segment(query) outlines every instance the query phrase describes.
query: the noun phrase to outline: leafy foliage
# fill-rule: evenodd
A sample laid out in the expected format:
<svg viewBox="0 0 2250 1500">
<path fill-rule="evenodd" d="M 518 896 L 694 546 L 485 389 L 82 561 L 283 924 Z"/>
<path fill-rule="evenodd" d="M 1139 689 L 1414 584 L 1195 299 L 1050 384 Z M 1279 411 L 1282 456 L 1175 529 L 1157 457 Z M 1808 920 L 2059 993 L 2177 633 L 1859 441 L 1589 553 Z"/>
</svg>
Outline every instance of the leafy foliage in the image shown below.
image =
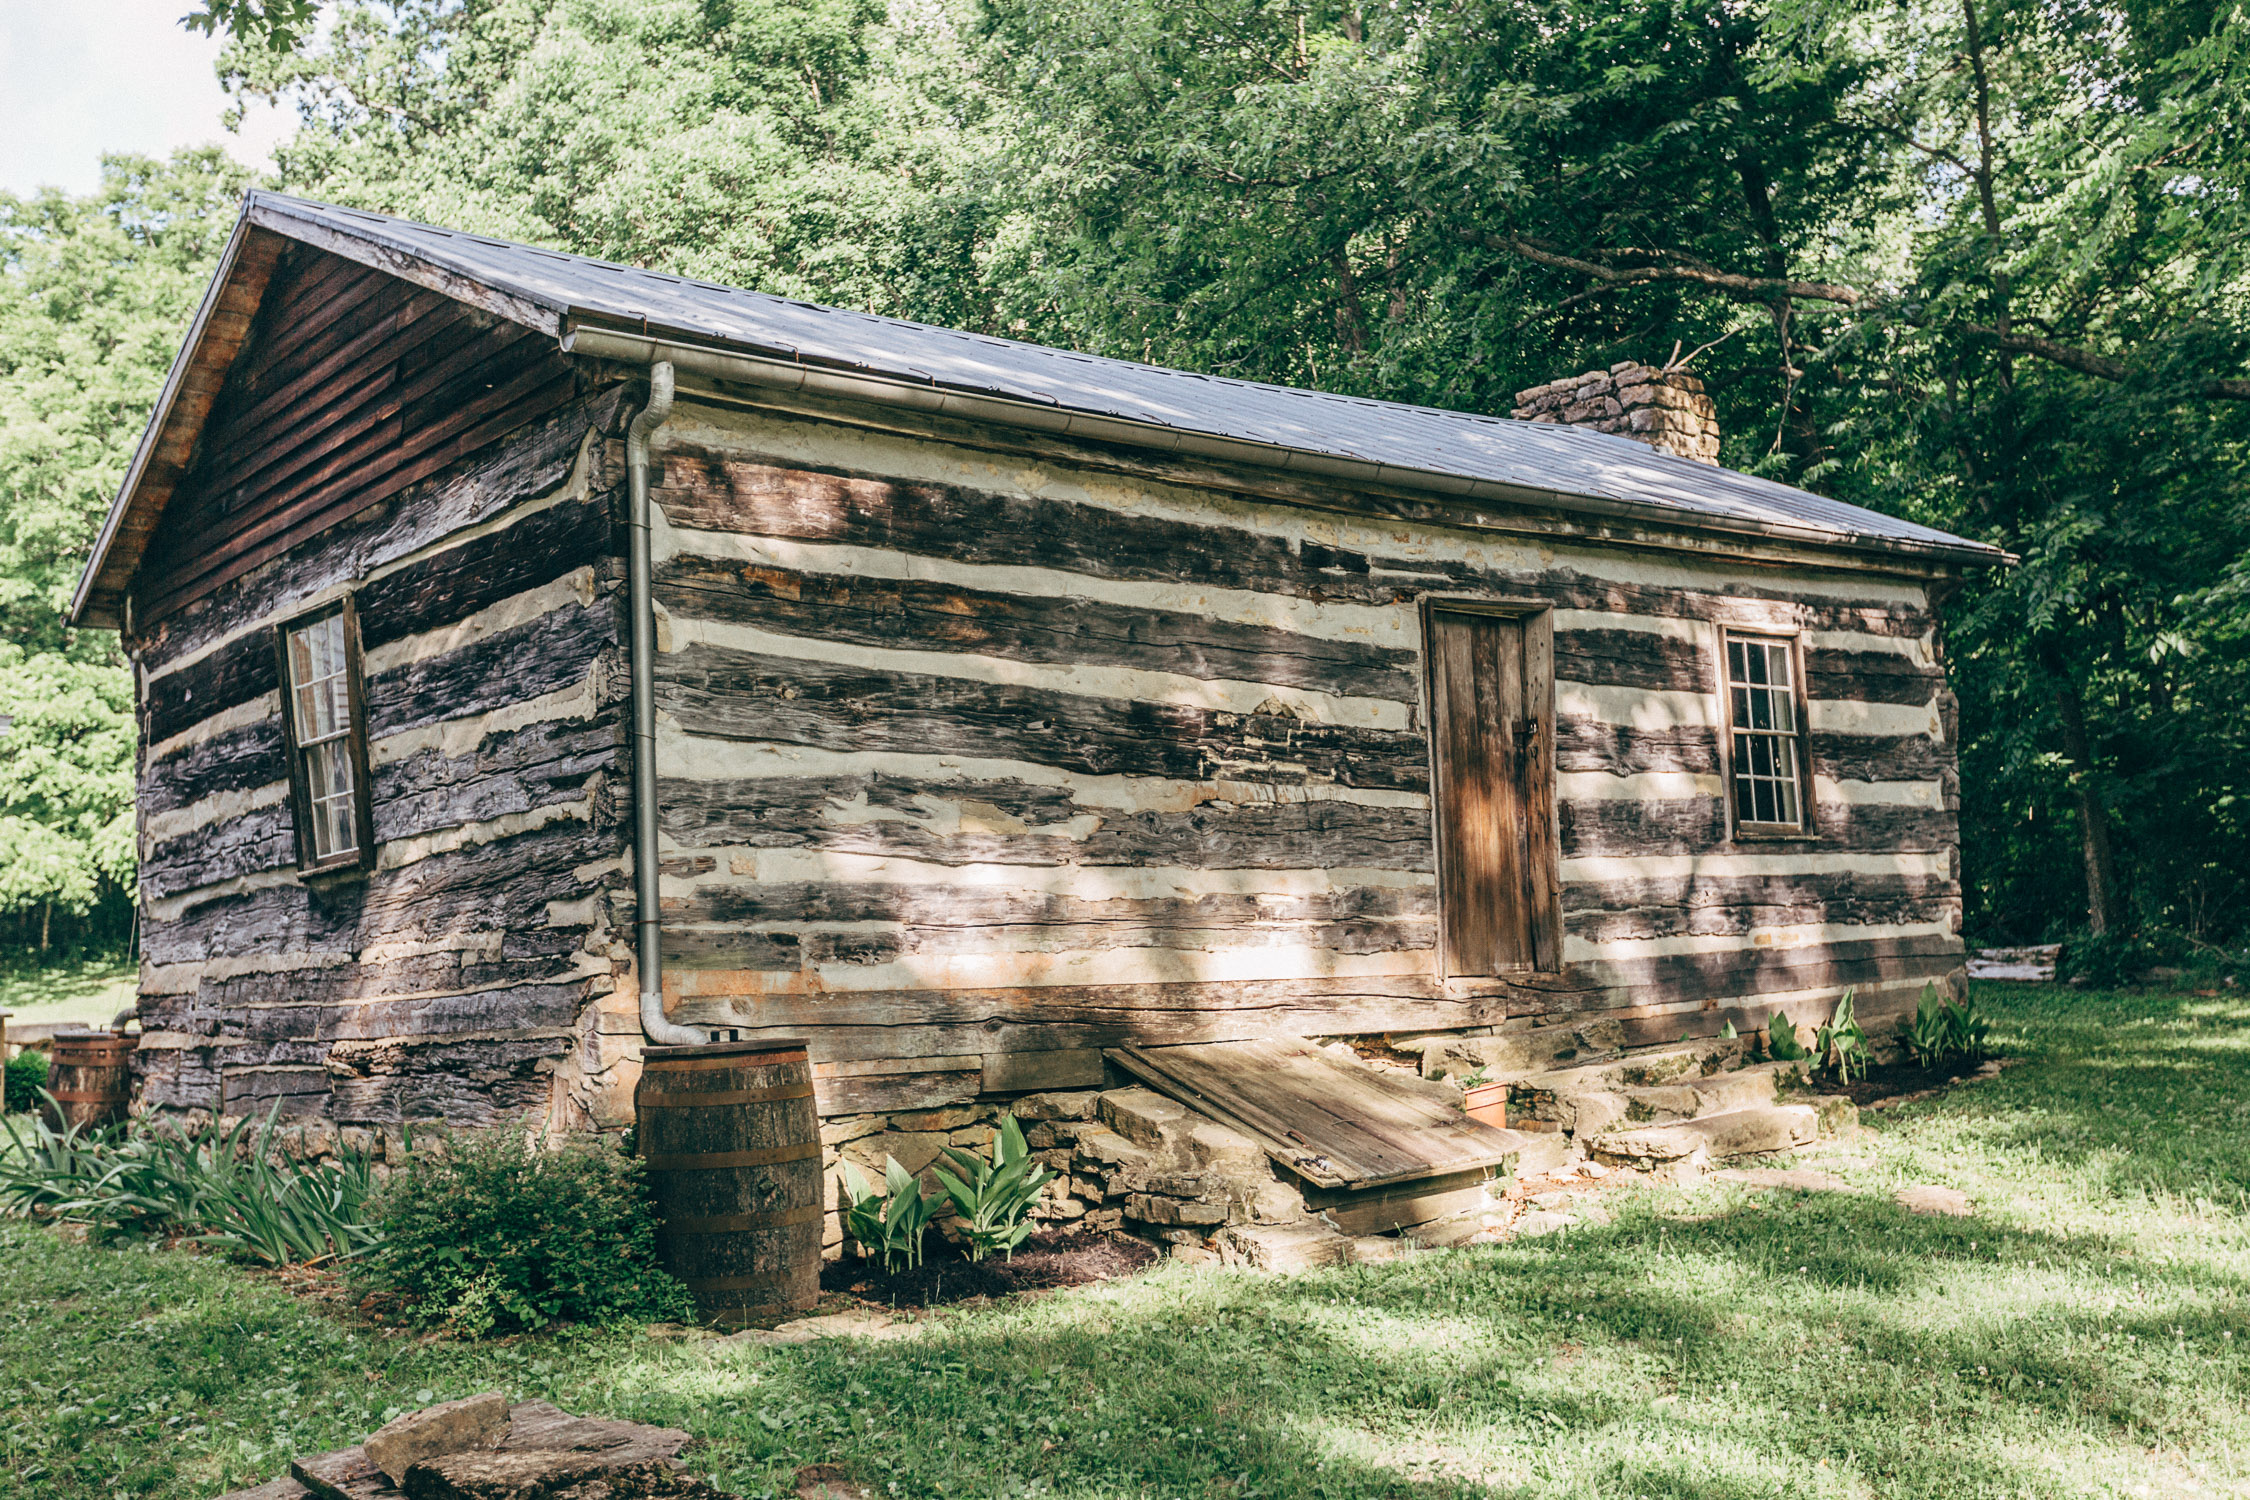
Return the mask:
<svg viewBox="0 0 2250 1500">
<path fill-rule="evenodd" d="M 43 1051 L 27 1048 L 6 1061 L 4 1073 L 4 1096 L 0 1096 L 0 1107 L 11 1112 L 31 1110 L 37 1106 L 39 1091 L 45 1087 L 48 1074 L 48 1059 Z"/>
<path fill-rule="evenodd" d="M 58 1131 L 37 1115 L 0 1121 L 8 1141 L 0 1149 L 0 1212 L 82 1223 L 104 1239 L 185 1238 L 270 1265 L 312 1264 L 357 1254 L 374 1240 L 363 1210 L 373 1184 L 373 1162 L 366 1152 L 340 1148 L 334 1160 L 314 1162 L 290 1159 L 277 1139 L 278 1104 L 261 1123 L 246 1119 L 224 1132 L 214 1123 L 192 1133 L 151 1126 L 134 1133 L 74 1126 Z"/>
<path fill-rule="evenodd" d="M 945 1199 L 924 1197 L 919 1180 L 891 1157 L 886 1157 L 884 1187 L 878 1191 L 851 1161 L 840 1164 L 846 1200 L 843 1229 L 869 1259 L 880 1255 L 886 1272 L 921 1265 L 924 1234 Z"/>
<path fill-rule="evenodd" d="M 1975 1011 L 1972 1002 L 1953 1003 L 1931 985 L 1924 986 L 1914 1020 L 1901 1036 L 1909 1054 L 1925 1067 L 1933 1067 L 1955 1057 L 1974 1063 L 1986 1056 L 1990 1023 Z"/>
<path fill-rule="evenodd" d="M 356 1285 L 400 1300 L 410 1318 L 426 1326 L 447 1326 L 468 1337 L 572 1323 L 599 1325 L 695 1316 L 691 1297 L 655 1260 L 655 1219 L 640 1161 L 605 1138 L 572 1138 L 544 1148 L 519 1132 L 504 1129 L 456 1136 L 440 1147 L 416 1149 L 373 1197 L 368 1215 L 380 1240 L 351 1267 Z"/>
<path fill-rule="evenodd" d="M 1765 1050 L 1774 1061 L 1797 1061 L 1811 1056 L 1798 1035 L 1795 1023 L 1778 1009 L 1769 1019 L 1765 1034 Z"/>
<path fill-rule="evenodd" d="M 1042 1189 L 1057 1174 L 1031 1158 L 1024 1136 L 1012 1113 L 1001 1117 L 989 1161 L 963 1148 L 950 1148 L 944 1153 L 958 1171 L 958 1177 L 941 1167 L 934 1169 L 939 1185 L 955 1210 L 968 1243 L 971 1260 L 979 1260 L 996 1250 L 1007 1256 L 1034 1232 L 1028 1216 Z"/>
<path fill-rule="evenodd" d="M 105 157 L 103 185 L 90 196 L 0 194 L 0 714 L 11 722 L 0 733 L 0 914 L 25 913 L 16 939 L 46 946 L 77 936 L 113 942 L 124 934 L 136 862 L 131 811 L 134 734 L 130 677 L 110 633 L 68 631 L 61 619 L 97 525 L 117 485 L 228 231 L 247 174 L 215 150 L 196 150 L 162 161 L 126 156 Z"/>
<path fill-rule="evenodd" d="M 1855 1014 L 1855 991 L 1848 989 L 1839 999 L 1831 1017 L 1816 1030 L 1812 1055 L 1819 1065 L 1831 1072 L 1842 1082 L 1850 1083 L 1855 1070 L 1864 1077 L 1868 1066 L 1868 1039 Z"/>
</svg>

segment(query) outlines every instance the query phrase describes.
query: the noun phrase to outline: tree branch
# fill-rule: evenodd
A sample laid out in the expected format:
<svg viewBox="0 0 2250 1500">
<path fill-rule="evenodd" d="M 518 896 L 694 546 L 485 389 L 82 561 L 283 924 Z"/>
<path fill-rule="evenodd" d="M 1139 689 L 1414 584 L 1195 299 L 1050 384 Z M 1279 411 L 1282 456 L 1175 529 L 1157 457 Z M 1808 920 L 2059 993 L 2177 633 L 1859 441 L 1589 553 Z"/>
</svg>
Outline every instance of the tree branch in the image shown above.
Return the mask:
<svg viewBox="0 0 2250 1500">
<path fill-rule="evenodd" d="M 1549 250 L 1522 236 L 1463 230 L 1463 238 L 1548 268 L 1588 277 L 1608 290 L 1670 282 L 1702 287 L 1741 301 L 1768 305 L 1789 298 L 1818 301 L 1855 309 L 1876 309 L 1883 301 L 1878 295 L 1845 285 L 1780 278 L 1746 276 L 1696 264 L 1615 267 Z M 2027 354 L 2094 378 L 2117 383 L 2130 378 L 2131 368 L 2122 360 L 2037 335 L 1981 324 L 1956 324 L 1956 329 L 1989 339 L 2006 351 Z M 2209 399 L 2250 400 L 2250 378 L 2202 377 L 2191 383 L 2194 393 Z M 1924 318 L 1906 318 L 1914 327 L 1930 327 Z"/>
</svg>

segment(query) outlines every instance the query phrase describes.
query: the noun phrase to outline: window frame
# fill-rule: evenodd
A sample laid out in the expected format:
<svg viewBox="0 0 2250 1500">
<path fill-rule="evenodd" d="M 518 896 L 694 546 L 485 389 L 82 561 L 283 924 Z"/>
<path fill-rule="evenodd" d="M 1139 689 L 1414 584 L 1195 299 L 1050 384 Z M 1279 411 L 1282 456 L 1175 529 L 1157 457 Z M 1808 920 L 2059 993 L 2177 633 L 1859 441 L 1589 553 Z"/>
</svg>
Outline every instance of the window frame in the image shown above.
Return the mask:
<svg viewBox="0 0 2250 1500">
<path fill-rule="evenodd" d="M 281 716 L 289 771 L 290 803 L 296 843 L 297 869 L 303 875 L 366 870 L 374 864 L 375 847 L 364 696 L 364 674 L 359 632 L 352 598 L 348 595 L 282 620 L 273 629 Z M 307 765 L 309 747 L 300 743 L 289 644 L 293 633 L 336 616 L 341 616 L 348 724 L 342 737 L 353 779 L 352 811 L 355 848 L 319 858 L 313 824 L 314 805 Z"/>
<path fill-rule="evenodd" d="M 1735 843 L 1815 838 L 1813 786 L 1807 704 L 1804 645 L 1801 631 L 1721 624 L 1717 631 L 1717 685 L 1720 704 L 1720 772 L 1728 838 Z M 1767 647 L 1780 646 L 1787 652 L 1791 677 L 1789 699 L 1795 722 L 1786 735 L 1793 754 L 1799 816 L 1795 822 L 1765 822 L 1742 819 L 1738 813 L 1735 744 L 1737 733 L 1772 734 L 1776 731 L 1738 728 L 1735 720 L 1730 646 L 1739 641 Z"/>
</svg>

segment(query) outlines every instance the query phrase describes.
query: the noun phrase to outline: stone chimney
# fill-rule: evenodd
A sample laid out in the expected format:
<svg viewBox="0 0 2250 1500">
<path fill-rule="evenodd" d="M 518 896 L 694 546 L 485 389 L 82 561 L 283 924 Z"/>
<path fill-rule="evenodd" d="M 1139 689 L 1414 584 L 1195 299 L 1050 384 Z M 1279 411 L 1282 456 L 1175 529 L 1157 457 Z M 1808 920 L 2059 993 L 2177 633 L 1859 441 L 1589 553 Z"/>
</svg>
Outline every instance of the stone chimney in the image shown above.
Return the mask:
<svg viewBox="0 0 2250 1500">
<path fill-rule="evenodd" d="M 1657 369 L 1627 360 L 1609 368 L 1563 379 L 1519 392 L 1512 415 L 1518 420 L 1579 426 L 1627 437 L 1673 455 L 1716 465 L 1720 439 L 1714 405 L 1700 380 L 1677 369 Z"/>
</svg>

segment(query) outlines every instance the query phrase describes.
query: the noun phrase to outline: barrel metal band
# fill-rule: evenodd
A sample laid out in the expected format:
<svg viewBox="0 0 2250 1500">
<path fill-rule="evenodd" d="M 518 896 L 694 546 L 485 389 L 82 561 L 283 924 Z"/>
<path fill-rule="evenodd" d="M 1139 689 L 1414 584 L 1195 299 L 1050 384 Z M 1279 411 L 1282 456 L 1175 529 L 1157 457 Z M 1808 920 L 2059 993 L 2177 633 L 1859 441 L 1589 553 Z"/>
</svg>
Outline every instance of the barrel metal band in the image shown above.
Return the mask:
<svg viewBox="0 0 2250 1500">
<path fill-rule="evenodd" d="M 650 1154 L 644 1160 L 648 1170 L 689 1170 L 770 1165 L 817 1159 L 822 1151 L 819 1143 L 815 1141 L 794 1145 L 729 1152 Z"/>
<path fill-rule="evenodd" d="M 802 1049 L 769 1053 L 731 1055 L 716 1057 L 654 1060 L 647 1065 L 644 1076 L 658 1076 L 671 1072 L 726 1070 L 787 1065 L 794 1063 L 809 1063 L 808 1054 Z"/>
<path fill-rule="evenodd" d="M 129 1094 L 124 1092 L 105 1092 L 65 1090 L 51 1092 L 51 1097 L 62 1103 L 123 1102 L 129 1099 Z"/>
<path fill-rule="evenodd" d="M 784 1273 L 762 1273 L 753 1275 L 706 1278 L 679 1278 L 691 1292 L 710 1292 L 772 1289 L 786 1285 L 789 1277 Z"/>
<path fill-rule="evenodd" d="M 709 1216 L 674 1216 L 663 1220 L 663 1231 L 673 1235 L 729 1234 L 754 1230 L 795 1227 L 819 1221 L 825 1211 L 819 1204 L 800 1208 L 767 1212 Z"/>
<path fill-rule="evenodd" d="M 759 1089 L 695 1092 L 653 1092 L 640 1095 L 636 1101 L 638 1107 L 648 1109 L 682 1109 L 736 1105 L 815 1097 L 812 1085 L 807 1082 L 780 1087 Z"/>
</svg>

